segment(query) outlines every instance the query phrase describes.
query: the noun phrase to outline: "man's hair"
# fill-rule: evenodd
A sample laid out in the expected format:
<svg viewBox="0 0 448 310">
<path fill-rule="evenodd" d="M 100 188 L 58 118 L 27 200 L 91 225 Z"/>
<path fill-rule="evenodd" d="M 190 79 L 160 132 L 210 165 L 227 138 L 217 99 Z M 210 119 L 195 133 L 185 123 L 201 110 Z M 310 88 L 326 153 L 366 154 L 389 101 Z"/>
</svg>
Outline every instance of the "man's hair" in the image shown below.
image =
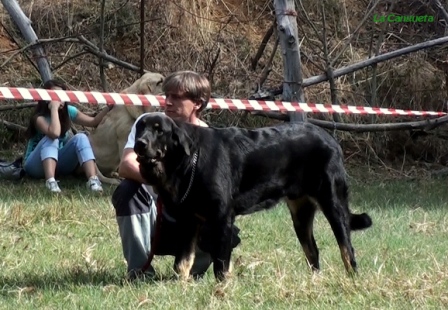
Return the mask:
<svg viewBox="0 0 448 310">
<path fill-rule="evenodd" d="M 211 89 L 209 81 L 206 77 L 196 72 L 192 71 L 179 71 L 171 74 L 167 77 L 165 79 L 162 86 L 162 89 L 165 94 L 170 93 L 177 93 L 182 92 L 186 97 L 195 102 L 200 104 L 199 112 L 201 112 L 207 105 L 211 95 Z"/>
</svg>

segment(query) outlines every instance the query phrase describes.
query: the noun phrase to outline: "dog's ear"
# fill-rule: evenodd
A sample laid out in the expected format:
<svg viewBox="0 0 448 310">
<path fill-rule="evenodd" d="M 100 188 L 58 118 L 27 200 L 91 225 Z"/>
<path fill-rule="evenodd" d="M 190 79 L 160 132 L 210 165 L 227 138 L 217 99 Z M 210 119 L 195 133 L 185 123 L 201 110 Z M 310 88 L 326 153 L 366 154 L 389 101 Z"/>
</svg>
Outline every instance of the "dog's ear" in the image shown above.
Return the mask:
<svg viewBox="0 0 448 310">
<path fill-rule="evenodd" d="M 175 145 L 181 145 L 186 155 L 189 156 L 190 154 L 190 146 L 191 140 L 190 138 L 184 130 L 175 124 L 173 122 L 172 129 L 172 135 Z"/>
</svg>

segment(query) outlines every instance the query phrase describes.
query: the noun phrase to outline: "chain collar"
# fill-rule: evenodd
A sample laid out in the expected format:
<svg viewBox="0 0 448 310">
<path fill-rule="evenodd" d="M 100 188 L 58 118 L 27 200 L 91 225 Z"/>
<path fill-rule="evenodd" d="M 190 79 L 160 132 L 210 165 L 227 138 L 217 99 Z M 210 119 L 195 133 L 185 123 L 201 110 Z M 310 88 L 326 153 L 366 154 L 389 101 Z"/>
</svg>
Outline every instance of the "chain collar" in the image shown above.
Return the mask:
<svg viewBox="0 0 448 310">
<path fill-rule="evenodd" d="M 184 202 L 188 195 L 191 189 L 191 185 L 192 186 L 195 174 L 196 167 L 198 158 L 198 151 L 196 151 L 193 156 L 193 164 L 192 171 L 189 184 L 187 189 L 184 195 L 180 201 L 181 205 Z"/>
</svg>

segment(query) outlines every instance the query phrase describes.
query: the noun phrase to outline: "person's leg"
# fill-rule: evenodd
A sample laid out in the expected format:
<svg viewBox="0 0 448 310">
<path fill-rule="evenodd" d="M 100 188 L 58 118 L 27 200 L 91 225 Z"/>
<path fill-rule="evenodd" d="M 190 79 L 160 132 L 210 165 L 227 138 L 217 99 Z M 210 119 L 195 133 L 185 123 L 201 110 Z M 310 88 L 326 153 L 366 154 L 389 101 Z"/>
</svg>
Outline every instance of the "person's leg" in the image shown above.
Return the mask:
<svg viewBox="0 0 448 310">
<path fill-rule="evenodd" d="M 157 215 L 157 211 L 154 200 L 146 186 L 132 180 L 124 179 L 118 186 L 114 192 L 112 198 L 112 203 L 116 211 L 116 217 L 122 244 L 123 254 L 127 263 L 128 275 L 132 278 L 139 274 L 140 271 L 147 261 L 149 253 L 151 249 L 151 236 L 153 236 Z M 148 271 L 153 273 L 152 267 Z"/>
<path fill-rule="evenodd" d="M 85 163 L 89 161 L 94 162 L 94 155 L 87 137 L 85 134 L 77 134 L 70 138 L 64 146 L 64 147 L 59 150 L 59 161 L 57 169 L 58 174 L 64 175 L 68 175 L 74 172 L 78 164 L 85 168 Z M 96 174 L 89 171 L 89 175 L 85 174 L 88 178 Z"/>
<path fill-rule="evenodd" d="M 41 140 L 33 151 L 29 155 L 25 162 L 24 169 L 28 176 L 33 178 L 40 179 L 45 178 L 46 182 L 46 186 L 53 192 L 60 192 L 59 186 L 54 178 L 56 173 L 58 158 L 58 151 L 59 139 L 51 139 L 46 136 Z"/>
<path fill-rule="evenodd" d="M 102 191 L 101 183 L 96 175 L 95 158 L 88 137 L 83 133 L 79 133 L 74 135 L 59 152 L 59 163 L 56 171 L 62 175 L 67 175 L 73 173 L 77 167 L 78 163 L 82 166 L 88 180 L 87 187 L 94 191 Z"/>
<path fill-rule="evenodd" d="M 30 154 L 26 160 L 24 166 L 25 172 L 31 177 L 36 179 L 40 179 L 44 178 L 47 179 L 55 176 L 56 165 L 58 158 L 58 151 L 59 139 L 51 139 L 46 136 L 41 139 L 34 150 Z M 45 165 L 42 163 L 44 162 L 48 163 Z"/>
</svg>

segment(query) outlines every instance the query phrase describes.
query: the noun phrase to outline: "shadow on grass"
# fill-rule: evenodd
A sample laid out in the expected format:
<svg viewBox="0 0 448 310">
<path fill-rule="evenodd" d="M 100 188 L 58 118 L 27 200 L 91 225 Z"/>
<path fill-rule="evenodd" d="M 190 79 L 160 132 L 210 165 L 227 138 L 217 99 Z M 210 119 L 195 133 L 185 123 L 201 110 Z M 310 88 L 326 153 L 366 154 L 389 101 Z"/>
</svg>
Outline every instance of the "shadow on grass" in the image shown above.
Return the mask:
<svg viewBox="0 0 448 310">
<path fill-rule="evenodd" d="M 23 273 L 19 275 L 4 276 L 0 275 L 0 294 L 5 296 L 10 294 L 12 291 L 25 288 L 43 290 L 65 290 L 74 286 L 104 286 L 113 284 L 116 285 L 122 285 L 124 278 L 115 273 L 105 271 L 95 272 L 91 272 L 76 270 L 54 270 L 41 274 Z"/>
<path fill-rule="evenodd" d="M 161 282 L 165 283 L 179 281 L 175 275 L 171 274 L 167 275 L 157 274 L 153 277 L 139 278 L 131 281 L 126 278 L 124 274 L 114 271 L 101 271 L 91 272 L 83 270 L 55 270 L 40 274 L 25 274 L 6 276 L 0 275 L 0 296 L 10 296 L 11 293 L 18 292 L 22 290 L 27 291 L 45 290 L 52 291 L 63 291 L 68 290 L 72 291 L 74 287 L 83 287 L 83 286 L 103 288 L 111 285 L 121 287 L 132 285 L 146 285 Z"/>
</svg>

